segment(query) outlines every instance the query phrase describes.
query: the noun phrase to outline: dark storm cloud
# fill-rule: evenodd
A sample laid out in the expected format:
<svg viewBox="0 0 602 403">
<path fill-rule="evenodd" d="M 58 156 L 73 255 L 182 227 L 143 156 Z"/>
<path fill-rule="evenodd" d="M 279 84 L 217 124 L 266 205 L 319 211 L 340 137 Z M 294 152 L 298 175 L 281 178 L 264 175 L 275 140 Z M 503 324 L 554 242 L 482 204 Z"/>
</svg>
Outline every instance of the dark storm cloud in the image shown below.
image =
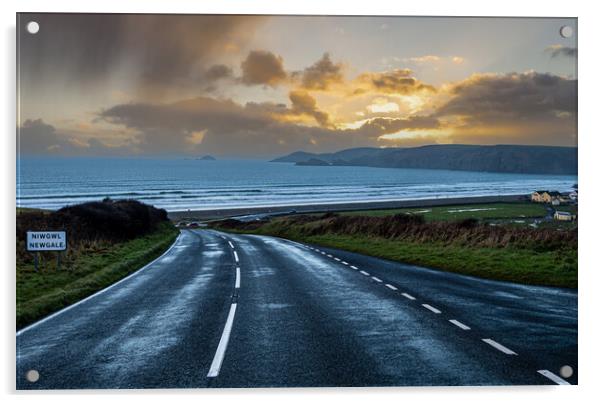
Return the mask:
<svg viewBox="0 0 602 403">
<path fill-rule="evenodd" d="M 255 50 L 250 52 L 246 58 L 241 64 L 242 74 L 241 81 L 247 85 L 265 85 L 274 86 L 286 80 L 288 76 L 284 69 L 282 58 L 268 51 L 260 50 Z"/>
<path fill-rule="evenodd" d="M 122 148 L 109 147 L 97 139 L 91 138 L 86 141 L 72 139 L 67 133 L 62 133 L 56 130 L 55 127 L 46 123 L 41 119 L 29 119 L 24 121 L 18 131 L 18 140 L 19 152 L 24 155 L 117 155 L 126 153 L 129 150 Z"/>
<path fill-rule="evenodd" d="M 226 155 L 249 156 L 270 156 L 302 149 L 313 150 L 333 150 L 357 146 L 376 146 L 379 136 L 403 130 L 438 127 L 438 122 L 434 118 L 414 117 L 403 119 L 375 119 L 367 121 L 358 129 L 337 129 L 331 126 L 313 127 L 292 123 L 282 118 L 306 114 L 327 123 L 327 117 L 320 117 L 315 103 L 303 93 L 291 93 L 292 107 L 288 108 L 284 104 L 264 103 L 248 103 L 243 106 L 232 101 L 203 97 L 167 104 L 136 103 L 117 105 L 101 113 L 101 119 L 138 131 L 137 146 L 145 154 L 193 153 L 204 152 Z M 195 133 L 203 133 L 203 141 L 193 145 L 189 140 Z"/>
<path fill-rule="evenodd" d="M 577 48 L 573 47 L 569 47 L 561 45 L 553 45 L 546 48 L 546 52 L 548 52 L 552 58 L 560 57 L 562 56 L 570 58 L 574 58 L 577 57 Z"/>
<path fill-rule="evenodd" d="M 205 71 L 204 76 L 207 79 L 211 81 L 216 81 L 220 79 L 230 78 L 233 77 L 233 72 L 231 68 L 225 65 L 221 64 L 217 64 L 210 67 Z"/>
<path fill-rule="evenodd" d="M 436 116 L 446 116 L 452 115 L 465 117 L 468 123 L 477 124 L 490 124 L 494 123 L 517 124 L 521 122 L 538 121 L 552 121 L 569 117 L 574 120 L 576 116 L 577 94 L 577 84 L 576 80 L 548 74 L 532 72 L 525 73 L 514 73 L 501 75 L 487 74 L 474 75 L 468 79 L 453 85 L 450 92 L 454 96 L 451 100 L 438 109 Z"/>
<path fill-rule="evenodd" d="M 311 90 L 326 90 L 333 84 L 343 83 L 342 64 L 338 63 L 336 64 L 331 61 L 329 53 L 325 53 L 320 60 L 300 72 L 293 73 L 293 77 L 299 77 L 301 81 L 301 86 L 306 89 Z"/>
<path fill-rule="evenodd" d="M 412 76 L 413 72 L 409 69 L 395 69 L 390 71 L 380 72 L 374 72 L 364 73 L 357 77 L 356 81 L 361 84 L 369 86 L 367 88 L 377 92 L 406 95 L 424 91 L 431 92 L 436 92 L 436 89 L 432 86 L 424 83 Z M 359 94 L 365 92 L 366 88 L 360 88 L 355 91 Z"/>
<path fill-rule="evenodd" d="M 141 82 L 139 84 L 165 85 L 197 78 L 214 57 L 225 52 L 226 47 L 239 46 L 248 40 L 248 31 L 258 24 L 264 17 L 244 16 L 155 15 L 93 14 L 23 14 L 21 18 L 23 30 L 27 21 L 34 20 L 40 23 L 40 32 L 36 35 L 23 34 L 20 44 L 21 58 L 28 61 L 22 68 L 28 79 L 48 80 L 57 76 L 68 77 L 74 81 L 93 81 L 107 79 L 125 69 L 130 76 L 134 71 L 137 76 L 128 78 Z"/>
</svg>

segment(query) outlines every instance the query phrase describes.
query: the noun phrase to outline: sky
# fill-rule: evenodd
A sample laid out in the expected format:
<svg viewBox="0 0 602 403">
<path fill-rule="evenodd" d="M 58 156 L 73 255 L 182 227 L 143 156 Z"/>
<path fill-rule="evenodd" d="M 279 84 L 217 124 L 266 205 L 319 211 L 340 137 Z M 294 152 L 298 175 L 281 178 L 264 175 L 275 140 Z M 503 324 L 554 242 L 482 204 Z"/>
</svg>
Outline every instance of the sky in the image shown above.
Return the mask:
<svg viewBox="0 0 602 403">
<path fill-rule="evenodd" d="M 20 155 L 65 156 L 194 156 L 210 154 L 219 157 L 268 158 L 296 151 L 329 152 L 355 147 L 411 147 L 432 144 L 519 144 L 565 146 L 577 146 L 576 19 L 504 18 L 265 16 L 76 14 L 20 14 L 18 28 L 18 143 Z M 30 35 L 25 28 L 28 21 L 39 22 L 40 31 Z M 576 34 L 566 39 L 559 34 L 561 26 L 571 26 Z"/>
</svg>

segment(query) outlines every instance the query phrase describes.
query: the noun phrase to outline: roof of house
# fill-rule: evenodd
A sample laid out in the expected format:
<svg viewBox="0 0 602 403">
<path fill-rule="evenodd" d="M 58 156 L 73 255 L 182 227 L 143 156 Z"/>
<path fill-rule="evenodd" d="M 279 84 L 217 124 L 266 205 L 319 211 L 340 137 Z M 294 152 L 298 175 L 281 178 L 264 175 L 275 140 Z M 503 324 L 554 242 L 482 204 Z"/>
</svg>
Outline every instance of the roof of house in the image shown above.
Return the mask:
<svg viewBox="0 0 602 403">
<path fill-rule="evenodd" d="M 547 193 L 551 196 L 561 196 L 561 193 L 557 191 L 548 191 Z"/>
</svg>

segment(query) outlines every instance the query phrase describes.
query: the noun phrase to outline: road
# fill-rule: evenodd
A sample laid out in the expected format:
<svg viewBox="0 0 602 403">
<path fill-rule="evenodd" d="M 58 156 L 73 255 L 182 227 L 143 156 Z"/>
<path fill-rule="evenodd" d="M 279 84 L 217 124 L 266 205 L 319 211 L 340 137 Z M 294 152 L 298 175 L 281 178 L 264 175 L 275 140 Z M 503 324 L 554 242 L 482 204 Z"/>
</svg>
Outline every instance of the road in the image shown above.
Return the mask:
<svg viewBox="0 0 602 403">
<path fill-rule="evenodd" d="M 205 229 L 183 231 L 171 249 L 151 264 L 105 290 L 17 333 L 17 389 L 258 387 L 450 385 L 508 385 L 577 383 L 577 293 L 571 290 L 526 286 L 485 280 L 411 266 L 352 253 L 263 236 L 227 234 Z M 559 369 L 567 364 L 575 370 L 567 380 L 559 376 Z M 39 371 L 40 379 L 32 384 L 24 376 L 32 369 Z"/>
</svg>

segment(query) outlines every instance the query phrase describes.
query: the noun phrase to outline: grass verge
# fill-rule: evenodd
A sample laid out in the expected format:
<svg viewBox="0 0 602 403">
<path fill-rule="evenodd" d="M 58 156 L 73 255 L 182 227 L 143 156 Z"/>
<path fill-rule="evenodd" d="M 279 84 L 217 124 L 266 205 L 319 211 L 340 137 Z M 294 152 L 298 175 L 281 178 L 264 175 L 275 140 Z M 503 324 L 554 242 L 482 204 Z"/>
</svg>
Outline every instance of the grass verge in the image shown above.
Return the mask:
<svg viewBox="0 0 602 403">
<path fill-rule="evenodd" d="M 178 233 L 171 223 L 165 222 L 158 225 L 155 231 L 131 240 L 112 244 L 103 242 L 93 243 L 73 256 L 58 270 L 55 259 L 41 262 L 40 272 L 35 272 L 32 262 L 17 261 L 16 284 L 16 315 L 17 329 L 21 328 L 82 299 L 104 288 L 137 270 L 163 253 L 174 241 Z"/>
<path fill-rule="evenodd" d="M 519 239 L 504 246 L 495 244 L 479 243 L 471 244 L 453 240 L 449 242 L 420 240 L 420 236 L 413 239 L 390 238 L 363 233 L 350 234 L 322 231 L 316 222 L 297 224 L 285 219 L 277 219 L 258 226 L 231 228 L 222 228 L 223 230 L 277 236 L 297 241 L 335 248 L 405 263 L 490 279 L 526 284 L 573 288 L 577 288 L 577 248 L 568 243 L 566 247 L 543 247 L 543 242 L 530 240 L 531 245 L 527 246 L 526 239 Z M 455 236 L 461 240 L 462 231 Z"/>
</svg>

